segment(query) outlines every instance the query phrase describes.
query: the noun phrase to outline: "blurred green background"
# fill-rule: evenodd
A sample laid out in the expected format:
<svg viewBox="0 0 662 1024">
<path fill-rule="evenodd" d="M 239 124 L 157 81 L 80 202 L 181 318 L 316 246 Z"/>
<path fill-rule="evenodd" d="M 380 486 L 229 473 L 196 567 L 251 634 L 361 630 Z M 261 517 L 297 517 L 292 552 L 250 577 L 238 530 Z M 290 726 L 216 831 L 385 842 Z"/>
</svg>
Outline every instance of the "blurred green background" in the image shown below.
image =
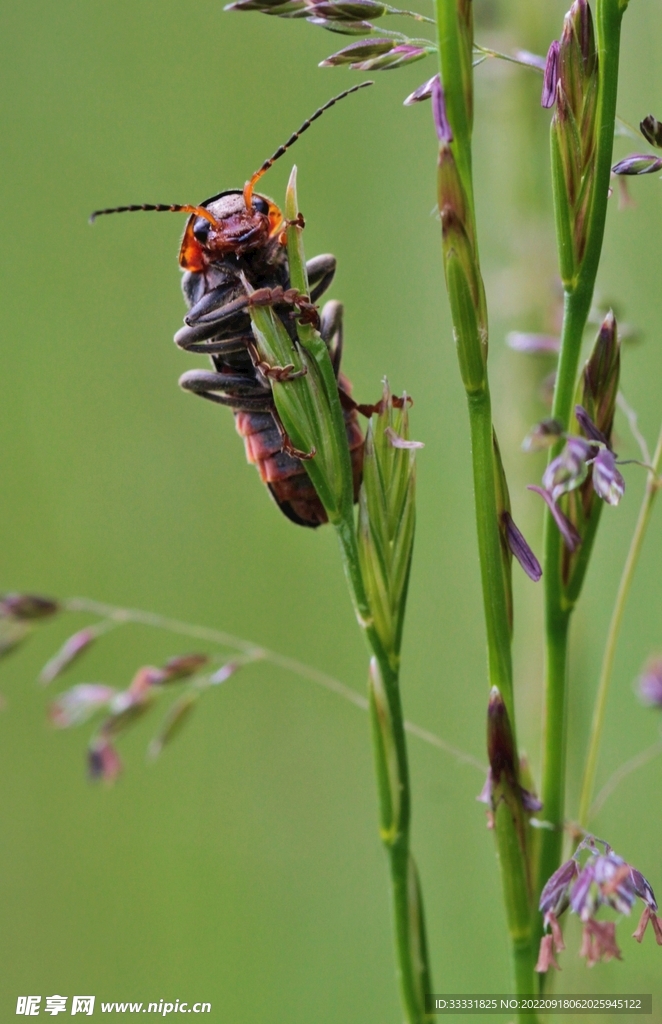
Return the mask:
<svg viewBox="0 0 662 1024">
<path fill-rule="evenodd" d="M 92 208 L 131 202 L 193 202 L 242 182 L 317 105 L 359 78 L 347 71 L 318 70 L 317 62 L 349 41 L 305 24 L 223 12 L 220 0 L 23 1 L 0 9 L 3 194 L 0 375 L 0 589 L 88 596 L 230 631 L 321 669 L 363 693 L 367 658 L 347 597 L 333 533 L 299 530 L 279 515 L 245 458 L 229 413 L 179 392 L 177 375 L 206 360 L 176 351 L 171 339 L 183 316 L 176 258 L 183 219 L 138 215 L 86 224 Z M 84 616 L 51 623 L 0 668 L 5 705 L 0 718 L 0 1020 L 13 1019 L 18 994 L 95 994 L 99 1000 L 209 1000 L 214 1021 L 283 1023 L 398 1022 L 385 865 L 379 842 L 368 720 L 360 708 L 269 664 L 251 667 L 208 697 L 179 739 L 154 766 L 143 755 L 159 716 L 149 716 L 120 744 L 126 772 L 113 790 L 88 784 L 82 760 L 89 729 L 55 732 L 46 723 L 47 696 L 34 684 L 39 668 Z M 403 658 L 406 717 L 482 760 L 487 692 L 466 421 L 441 274 L 438 224 L 433 215 L 435 146 L 428 105 L 404 109 L 402 99 L 435 70 L 430 62 L 377 78 L 376 86 L 326 115 L 295 149 L 307 253 L 334 252 L 340 264 L 331 294 L 346 302 L 345 367 L 362 401 L 376 400 L 382 375 L 415 397 L 411 434 L 427 443 L 419 459 L 418 530 Z M 507 330 L 554 328 L 558 302 L 547 154 L 548 113 L 539 109 L 539 75 L 490 62 L 477 70 L 476 171 L 482 253 L 491 318 L 491 362 L 496 418 L 517 521 L 540 552 L 542 503 L 525 489 L 543 463 L 518 451 L 522 435 L 546 411 L 538 392 L 551 365 L 507 350 Z M 507 952 L 493 843 L 476 797 L 484 780 L 478 770 L 411 736 L 415 850 L 422 873 L 436 991 L 507 991 Z M 662 356 L 659 327 L 662 185 L 653 177 L 632 183 L 636 209 L 610 209 L 599 293 L 643 334 L 624 354 L 623 387 L 651 441 L 660 424 Z M 569 812 L 575 813 L 581 759 L 610 608 L 643 487 L 643 471 L 628 466 L 626 501 L 606 514 L 573 635 Z M 656 510 L 618 652 L 599 780 L 656 738 L 660 718 L 638 706 L 631 685 L 645 657 L 662 647 L 660 510 Z M 625 780 L 593 825 L 662 892 L 662 824 L 659 801 L 661 761 Z M 619 113 L 631 122 L 662 110 L 661 7 L 654 0 L 633 0 L 626 17 Z M 626 960 L 585 972 L 574 922 L 557 987 L 566 992 L 654 992 L 662 1021 L 662 959 L 649 934 L 641 949 L 619 927 Z M 519 730 L 538 773 L 541 702 L 541 592 L 515 568 Z M 200 646 L 148 628 L 126 627 L 105 639 L 53 689 L 85 680 L 125 686 L 136 667 Z M 475 0 L 478 42 L 543 52 L 560 27 L 565 4 L 550 0 Z M 264 190 L 281 200 L 291 159 L 273 169 Z M 621 452 L 637 454 L 620 418 Z"/>
</svg>

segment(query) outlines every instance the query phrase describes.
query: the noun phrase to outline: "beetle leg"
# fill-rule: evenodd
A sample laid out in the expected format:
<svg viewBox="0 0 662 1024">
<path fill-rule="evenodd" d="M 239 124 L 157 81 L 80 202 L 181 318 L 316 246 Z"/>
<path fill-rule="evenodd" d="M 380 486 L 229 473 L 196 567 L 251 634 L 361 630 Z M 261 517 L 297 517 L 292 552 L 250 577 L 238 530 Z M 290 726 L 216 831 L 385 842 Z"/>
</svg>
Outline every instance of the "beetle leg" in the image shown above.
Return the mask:
<svg viewBox="0 0 662 1024">
<path fill-rule="evenodd" d="M 337 263 L 335 256 L 331 254 L 322 254 L 309 260 L 306 267 L 309 284 L 311 291 L 311 301 L 314 302 L 328 289 L 335 275 Z"/>
<path fill-rule="evenodd" d="M 256 379 L 239 374 L 227 374 L 195 369 L 187 371 L 179 378 L 179 385 L 184 389 L 216 403 L 247 411 L 272 411 L 273 397 Z"/>
<path fill-rule="evenodd" d="M 215 325 L 204 324 L 193 327 L 183 326 L 174 337 L 175 344 L 184 351 L 205 354 L 222 353 L 226 355 L 245 350 L 247 341 L 252 340 L 252 333 L 230 333 L 226 334 Z M 214 340 L 207 341 L 207 337 Z"/>
<path fill-rule="evenodd" d="M 309 452 L 304 452 L 298 449 L 293 445 L 285 427 L 274 405 L 270 410 L 277 428 L 281 441 L 283 452 L 293 458 L 301 460 L 311 460 L 315 455 L 317 450 L 313 447 Z"/>
<path fill-rule="evenodd" d="M 341 404 L 344 410 L 349 411 L 357 411 L 367 418 L 370 418 L 372 415 L 381 411 L 382 405 L 381 401 L 374 404 L 361 404 L 356 402 L 343 388 L 339 386 L 338 391 Z"/>
<path fill-rule="evenodd" d="M 206 306 L 206 312 L 199 314 L 195 312 L 205 304 L 206 296 L 193 308 L 193 315 L 190 310 L 184 319 L 188 327 L 194 324 L 219 324 L 245 311 L 250 303 L 249 295 L 242 295 L 237 298 L 211 309 Z M 263 289 L 264 292 L 270 289 Z"/>
<path fill-rule="evenodd" d="M 343 345 L 343 316 L 344 308 L 342 304 L 335 300 L 330 300 L 322 309 L 320 321 L 320 334 L 327 347 L 336 377 L 338 377 L 342 357 Z"/>
<path fill-rule="evenodd" d="M 212 289 L 203 294 L 201 298 L 190 307 L 186 315 L 186 322 L 190 325 L 194 324 L 203 317 L 222 309 L 228 305 L 228 298 L 234 291 L 236 296 L 236 285 L 234 289 L 231 285 L 225 284 Z"/>
<path fill-rule="evenodd" d="M 252 338 L 246 340 L 246 347 L 254 367 L 266 378 L 281 383 L 296 379 L 304 376 L 308 373 L 306 365 L 296 372 L 292 363 L 285 366 L 273 365 L 261 359 L 260 353 L 254 340 Z"/>
</svg>

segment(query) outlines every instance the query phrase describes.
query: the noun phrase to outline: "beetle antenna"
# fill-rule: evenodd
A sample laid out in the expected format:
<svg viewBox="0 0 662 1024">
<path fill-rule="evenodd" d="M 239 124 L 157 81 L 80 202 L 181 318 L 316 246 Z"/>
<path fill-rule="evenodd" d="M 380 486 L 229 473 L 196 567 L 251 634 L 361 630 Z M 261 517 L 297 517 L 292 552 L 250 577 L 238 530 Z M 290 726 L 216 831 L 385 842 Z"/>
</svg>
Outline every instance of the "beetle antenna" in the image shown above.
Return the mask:
<svg viewBox="0 0 662 1024">
<path fill-rule="evenodd" d="M 360 83 L 340 93 L 316 110 L 286 142 L 278 148 L 275 152 L 253 175 L 244 187 L 243 194 L 246 208 L 250 210 L 254 187 L 257 182 L 268 170 L 287 150 L 291 148 L 301 135 L 328 109 L 346 97 L 365 87 L 373 85 L 373 81 L 369 80 Z"/>
<path fill-rule="evenodd" d="M 143 204 L 141 205 L 133 205 L 121 206 L 114 208 L 108 208 L 94 211 L 90 216 L 89 221 L 92 224 L 98 216 L 128 212 L 137 212 L 141 211 L 150 212 L 182 212 L 190 214 L 196 214 L 205 219 L 213 226 L 217 226 L 217 221 L 209 211 L 203 207 L 188 205 Z"/>
</svg>

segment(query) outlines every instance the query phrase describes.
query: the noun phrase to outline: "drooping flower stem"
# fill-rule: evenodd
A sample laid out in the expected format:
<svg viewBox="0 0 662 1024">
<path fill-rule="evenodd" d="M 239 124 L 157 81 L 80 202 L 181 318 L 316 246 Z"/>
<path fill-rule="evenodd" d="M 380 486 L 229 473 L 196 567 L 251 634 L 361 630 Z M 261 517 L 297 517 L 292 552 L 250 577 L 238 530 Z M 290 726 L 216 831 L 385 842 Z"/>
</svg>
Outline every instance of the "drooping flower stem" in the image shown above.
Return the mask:
<svg viewBox="0 0 662 1024">
<path fill-rule="evenodd" d="M 588 827 L 601 739 L 616 649 L 625 608 L 649 523 L 656 496 L 660 489 L 660 479 L 658 475 L 662 461 L 662 428 L 648 475 L 645 492 L 623 570 L 609 626 L 606 646 L 604 651 L 599 682 L 595 702 L 588 750 L 582 784 L 578 822 L 584 828 Z"/>
<path fill-rule="evenodd" d="M 552 126 L 552 149 L 553 183 L 560 261 L 564 279 L 565 304 L 560 356 L 552 415 L 567 429 L 570 422 L 583 334 L 590 307 L 602 249 L 607 207 L 615 121 L 621 21 L 628 0 L 597 0 L 595 13 L 598 90 L 593 135 L 589 142 L 594 147 L 590 170 L 593 177 L 586 221 L 582 228 L 581 258 L 574 263 L 567 256 L 568 238 L 567 224 L 568 202 L 566 182 L 559 168 L 557 137 Z M 562 574 L 562 539 L 548 512 L 545 518 L 544 563 L 546 635 L 545 684 L 545 719 L 543 749 L 543 774 L 541 792 L 545 817 L 555 828 L 541 834 L 537 893 L 560 864 L 563 835 L 565 784 L 567 643 L 572 609 L 579 595 L 576 586 L 571 598 L 565 589 Z M 550 460 L 560 453 L 561 444 L 550 450 Z"/>
<path fill-rule="evenodd" d="M 513 771 L 517 774 L 519 761 L 516 745 L 511 646 L 511 621 L 509 611 L 510 567 L 504 560 L 500 537 L 494 436 L 487 366 L 487 311 L 479 263 L 474 206 L 471 139 L 473 114 L 473 25 L 471 0 L 436 0 L 441 88 L 432 88 L 433 111 L 439 142 L 438 187 L 445 275 L 462 380 L 466 390 L 470 425 L 476 519 L 488 651 L 489 683 L 502 700 L 511 730 Z M 495 793 L 495 832 L 511 947 L 514 985 L 520 995 L 536 992 L 535 958 L 531 932 L 532 908 L 525 829 L 518 829 L 522 798 L 516 785 L 508 802 Z M 520 1020 L 535 1020 L 535 1016 L 522 1014 Z"/>
</svg>

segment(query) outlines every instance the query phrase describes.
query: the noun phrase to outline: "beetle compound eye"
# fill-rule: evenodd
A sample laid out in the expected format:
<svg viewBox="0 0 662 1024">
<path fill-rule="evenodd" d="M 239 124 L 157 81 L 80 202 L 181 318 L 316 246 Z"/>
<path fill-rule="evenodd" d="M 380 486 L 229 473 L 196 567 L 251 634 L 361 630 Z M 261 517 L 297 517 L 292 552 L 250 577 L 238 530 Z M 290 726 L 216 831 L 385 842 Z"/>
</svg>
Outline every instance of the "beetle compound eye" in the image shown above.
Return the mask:
<svg viewBox="0 0 662 1024">
<path fill-rule="evenodd" d="M 261 197 L 253 195 L 252 200 L 252 206 L 254 210 L 260 213 L 265 214 L 269 214 L 269 205 L 267 201 Z"/>
<path fill-rule="evenodd" d="M 201 245 L 206 245 L 211 228 L 211 224 L 206 220 L 202 218 L 198 218 L 194 223 L 193 234 L 195 238 Z"/>
</svg>

